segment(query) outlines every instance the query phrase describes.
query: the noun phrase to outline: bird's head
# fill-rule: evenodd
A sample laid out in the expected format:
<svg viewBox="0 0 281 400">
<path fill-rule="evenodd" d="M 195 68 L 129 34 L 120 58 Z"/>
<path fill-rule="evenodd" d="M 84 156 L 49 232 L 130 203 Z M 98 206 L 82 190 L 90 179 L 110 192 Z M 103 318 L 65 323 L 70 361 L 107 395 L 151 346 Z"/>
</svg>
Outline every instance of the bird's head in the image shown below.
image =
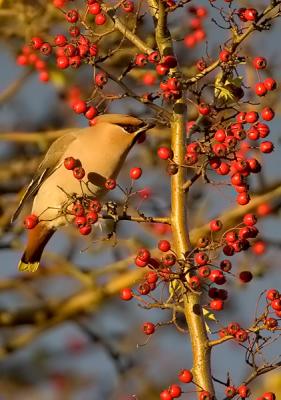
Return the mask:
<svg viewBox="0 0 281 400">
<path fill-rule="evenodd" d="M 147 131 L 155 126 L 155 123 L 146 122 L 138 118 L 127 115 L 119 114 L 104 114 L 96 117 L 96 123 L 103 123 L 112 124 L 113 126 L 122 128 L 118 130 L 119 135 L 117 134 L 117 130 L 113 129 L 108 132 L 112 134 L 112 139 L 117 139 L 118 135 L 122 141 L 130 143 L 130 147 L 135 143 L 141 134 Z"/>
</svg>

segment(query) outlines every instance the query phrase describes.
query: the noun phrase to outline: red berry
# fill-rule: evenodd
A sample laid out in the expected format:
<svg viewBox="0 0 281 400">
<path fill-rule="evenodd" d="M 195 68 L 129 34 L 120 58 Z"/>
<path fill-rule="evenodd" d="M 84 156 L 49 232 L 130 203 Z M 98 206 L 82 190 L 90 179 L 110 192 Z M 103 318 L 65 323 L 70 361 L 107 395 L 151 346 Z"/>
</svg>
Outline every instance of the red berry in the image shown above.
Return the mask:
<svg viewBox="0 0 281 400">
<path fill-rule="evenodd" d="M 146 335 L 150 335 L 154 333 L 155 331 L 155 324 L 154 324 L 151 322 L 145 322 L 142 327 L 143 331 Z"/>
<path fill-rule="evenodd" d="M 96 15 L 95 20 L 96 25 L 104 25 L 106 22 L 107 18 L 105 14 L 101 13 L 100 13 Z"/>
<path fill-rule="evenodd" d="M 176 398 L 180 397 L 182 392 L 181 388 L 180 386 L 176 384 L 172 384 L 169 388 L 168 390 L 173 399 Z"/>
<path fill-rule="evenodd" d="M 91 57 L 94 57 L 98 55 L 98 48 L 96 44 L 91 44 L 89 48 L 89 52 Z"/>
<path fill-rule="evenodd" d="M 58 56 L 56 60 L 56 64 L 59 69 L 64 69 L 68 68 L 69 64 L 69 58 L 66 56 Z"/>
<path fill-rule="evenodd" d="M 227 327 L 227 332 L 228 330 L 229 335 L 234 335 L 241 329 L 239 324 L 236 322 L 230 322 Z"/>
<path fill-rule="evenodd" d="M 243 218 L 243 223 L 247 226 L 253 226 L 257 223 L 257 219 L 255 215 L 250 213 L 249 214 L 245 214 Z"/>
<path fill-rule="evenodd" d="M 243 185 L 245 180 L 244 175 L 243 177 L 242 173 L 236 172 L 233 176 L 232 174 L 231 181 L 232 185 L 237 186 Z"/>
<path fill-rule="evenodd" d="M 210 392 L 206 391 L 201 391 L 199 395 L 199 400 L 213 400 L 214 398 L 214 397 Z"/>
<path fill-rule="evenodd" d="M 180 83 L 177 78 L 176 78 L 172 77 L 174 78 L 169 78 L 166 83 L 167 85 L 167 89 L 172 91 L 173 90 L 179 90 L 180 88 Z"/>
<path fill-rule="evenodd" d="M 67 42 L 67 40 L 66 36 L 62 34 L 59 34 L 55 36 L 54 41 L 55 45 L 61 47 L 65 46 Z"/>
<path fill-rule="evenodd" d="M 123 288 L 120 293 L 121 300 L 122 299 L 126 301 L 128 301 L 132 299 L 133 298 L 133 294 L 131 289 L 129 288 Z"/>
<path fill-rule="evenodd" d="M 229 165 L 227 163 L 223 162 L 222 162 L 220 166 L 216 171 L 219 175 L 227 175 L 229 173 L 230 169 Z"/>
<path fill-rule="evenodd" d="M 169 394 L 169 390 L 166 389 L 164 390 L 160 393 L 160 399 L 163 400 L 171 400 L 173 399 L 170 393 Z"/>
<path fill-rule="evenodd" d="M 40 52 L 44 55 L 50 55 L 52 52 L 52 45 L 51 47 L 50 43 L 46 42 L 44 43 L 40 46 Z"/>
<path fill-rule="evenodd" d="M 220 61 L 227 63 L 229 60 L 230 62 L 231 56 L 231 52 L 229 50 L 225 49 L 221 51 L 219 55 Z"/>
<path fill-rule="evenodd" d="M 85 212 L 85 210 L 82 204 L 80 203 L 74 203 L 71 211 L 75 216 L 83 216 Z"/>
<path fill-rule="evenodd" d="M 245 118 L 246 114 L 245 112 L 241 112 L 237 114 L 236 119 L 236 120 L 238 123 L 242 123 L 242 124 L 246 122 Z"/>
<path fill-rule="evenodd" d="M 265 253 L 266 249 L 266 246 L 264 241 L 260 240 L 256 242 L 252 245 L 252 250 L 254 254 L 259 255 L 261 255 Z"/>
<path fill-rule="evenodd" d="M 269 107 L 266 107 L 262 110 L 261 115 L 263 119 L 263 120 L 267 121 L 271 121 L 274 117 L 275 116 L 275 112 Z"/>
<path fill-rule="evenodd" d="M 158 63 L 160 59 L 160 55 L 159 55 L 158 51 L 155 51 L 151 52 L 148 56 L 148 61 L 153 64 L 154 64 Z"/>
<path fill-rule="evenodd" d="M 238 194 L 236 199 L 238 204 L 243 205 L 244 205 L 248 204 L 250 200 L 250 195 L 249 197 L 248 193 L 240 193 Z"/>
<path fill-rule="evenodd" d="M 63 49 L 63 54 L 59 53 L 59 54 L 57 53 L 58 56 L 62 56 L 64 55 L 68 57 L 71 57 L 76 55 L 77 53 L 77 49 L 74 45 L 70 43 L 71 44 L 67 44 Z"/>
<path fill-rule="evenodd" d="M 251 128 L 247 130 L 247 135 L 248 139 L 253 140 L 258 140 L 259 138 L 259 132 L 257 128 L 256 130 L 256 128 L 252 126 Z"/>
<path fill-rule="evenodd" d="M 135 261 L 135 265 L 142 268 L 146 266 L 147 266 L 148 262 L 148 261 L 145 260 L 145 261 L 141 259 L 138 257 L 136 257 L 134 263 Z"/>
<path fill-rule="evenodd" d="M 76 179 L 81 180 L 82 180 L 85 175 L 85 172 L 84 168 L 80 167 L 75 167 L 73 170 L 73 175 Z"/>
<path fill-rule="evenodd" d="M 223 270 L 215 269 L 213 270 L 212 270 L 209 276 L 209 279 L 213 282 L 219 285 L 221 285 L 225 283 L 226 281 L 225 277 L 222 271 Z"/>
<path fill-rule="evenodd" d="M 85 101 L 79 100 L 78 100 L 73 103 L 72 107 L 75 112 L 75 113 L 80 114 L 85 113 L 87 109 L 87 105 Z"/>
<path fill-rule="evenodd" d="M 79 68 L 81 64 L 81 57 L 78 55 L 70 57 L 69 58 L 69 65 L 73 68 Z"/>
<path fill-rule="evenodd" d="M 66 15 L 66 19 L 69 23 L 73 23 L 77 22 L 79 18 L 79 14 L 77 10 L 71 9 L 73 10 L 68 11 Z"/>
<path fill-rule="evenodd" d="M 158 279 L 158 275 L 157 273 L 153 271 L 149 271 L 146 276 L 146 279 L 148 283 L 156 283 Z"/>
<path fill-rule="evenodd" d="M 74 221 L 75 225 L 79 228 L 84 226 L 87 225 L 87 220 L 85 216 L 81 215 L 82 216 L 76 216 L 75 220 Z"/>
<path fill-rule="evenodd" d="M 87 119 L 92 120 L 98 113 L 98 112 L 97 108 L 93 106 L 89 106 L 84 114 Z"/>
<path fill-rule="evenodd" d="M 90 3 L 88 10 L 89 13 L 93 15 L 96 15 L 100 13 L 101 11 L 101 7 L 100 3 L 96 2 L 95 2 L 91 4 Z"/>
<path fill-rule="evenodd" d="M 276 395 L 272 392 L 267 392 L 262 395 L 262 400 L 276 400 Z"/>
<path fill-rule="evenodd" d="M 221 221 L 217 219 L 210 221 L 210 230 L 214 232 L 217 232 L 221 230 L 223 225 Z"/>
<path fill-rule="evenodd" d="M 139 285 L 138 289 L 137 289 L 140 294 L 142 295 L 146 295 L 150 292 L 151 288 L 150 290 L 150 284 L 149 284 L 145 282 L 145 283 Z"/>
<path fill-rule="evenodd" d="M 201 103 L 198 107 L 198 112 L 202 115 L 209 115 L 211 111 L 211 109 L 209 105 L 205 103 Z"/>
<path fill-rule="evenodd" d="M 164 160 L 171 159 L 173 156 L 172 150 L 170 148 L 166 147 L 162 146 L 164 147 L 160 147 L 157 152 L 159 158 L 163 159 Z"/>
<path fill-rule="evenodd" d="M 237 392 L 240 396 L 240 397 L 244 399 L 245 398 L 249 397 L 251 393 L 249 388 L 245 385 L 242 385 L 237 388 Z"/>
<path fill-rule="evenodd" d="M 226 137 L 226 133 L 224 129 L 220 129 L 218 130 L 217 130 L 214 136 L 215 140 L 221 143 L 223 143 Z"/>
<path fill-rule="evenodd" d="M 97 222 L 98 220 L 98 214 L 96 212 L 92 211 L 88 212 L 86 215 L 88 225 L 89 224 L 93 224 Z"/>
<path fill-rule="evenodd" d="M 161 240 L 158 242 L 158 246 L 159 250 L 163 251 L 161 252 L 166 252 L 170 250 L 171 248 L 170 242 L 166 240 Z"/>
<path fill-rule="evenodd" d="M 225 394 L 228 399 L 232 399 L 235 396 L 236 392 L 236 388 L 233 386 L 228 386 L 225 390 Z"/>
<path fill-rule="evenodd" d="M 115 189 L 116 185 L 117 185 L 116 180 L 112 178 L 108 178 L 105 183 L 105 187 L 107 190 L 111 190 Z"/>
<path fill-rule="evenodd" d="M 130 173 L 130 175 L 131 179 L 136 180 L 137 180 L 141 177 L 142 173 L 142 169 L 138 167 L 133 167 L 135 168 L 131 168 Z"/>
<path fill-rule="evenodd" d="M 99 200 L 98 199 L 95 199 L 91 200 L 88 207 L 90 211 L 93 211 L 97 213 L 101 211 L 101 204 Z"/>
<path fill-rule="evenodd" d="M 107 74 L 102 71 L 100 72 L 98 72 L 95 77 L 95 82 L 97 86 L 102 88 L 107 82 L 108 80 Z"/>
<path fill-rule="evenodd" d="M 252 159 L 248 159 L 248 164 L 252 173 L 256 173 L 260 172 L 261 168 L 261 166 L 258 160 L 257 160 L 253 158 Z"/>
<path fill-rule="evenodd" d="M 142 67 L 146 65 L 147 61 L 147 57 L 146 55 L 141 53 L 142 54 L 137 54 L 135 58 L 135 64 L 138 66 Z"/>
<path fill-rule="evenodd" d="M 242 271 L 241 273 L 240 271 L 239 277 L 240 281 L 244 283 L 247 283 L 251 281 L 253 277 L 252 273 L 249 271 Z"/>
<path fill-rule="evenodd" d="M 70 36 L 74 37 L 78 37 L 80 35 L 80 31 L 79 27 L 73 25 L 73 27 L 72 25 L 69 29 L 69 32 Z"/>
<path fill-rule="evenodd" d="M 133 1 L 129 0 L 126 0 L 126 1 L 122 3 L 122 6 L 123 10 L 129 13 L 129 12 L 133 12 L 134 10 L 134 5 Z"/>
<path fill-rule="evenodd" d="M 267 137 L 270 132 L 270 128 L 266 124 L 262 123 L 258 123 L 256 126 L 256 128 L 258 132 L 260 137 L 263 138 Z"/>
<path fill-rule="evenodd" d="M 217 311 L 221 311 L 223 309 L 224 305 L 223 301 L 219 299 L 215 299 L 210 302 L 210 308 L 213 310 Z"/>
<path fill-rule="evenodd" d="M 271 330 L 272 329 L 276 328 L 278 325 L 278 320 L 274 318 L 267 318 L 264 323 L 265 323 L 267 329 Z"/>
<path fill-rule="evenodd" d="M 237 241 L 238 239 L 238 237 L 237 232 L 233 231 L 230 231 L 226 233 L 225 238 L 227 243 L 233 243 Z"/>
<path fill-rule="evenodd" d="M 267 65 L 267 62 L 265 58 L 263 57 L 255 57 L 252 62 L 254 67 L 257 69 L 265 69 Z"/>
<path fill-rule="evenodd" d="M 169 72 L 169 68 L 166 64 L 162 63 L 160 63 L 156 65 L 156 70 L 157 74 L 162 75 L 162 76 L 167 74 Z"/>
<path fill-rule="evenodd" d="M 201 282 L 199 277 L 197 276 L 192 276 L 189 280 L 189 284 L 192 289 L 195 290 L 199 290 L 201 287 Z M 201 268 L 203 268 L 202 266 Z"/>
<path fill-rule="evenodd" d="M 144 248 L 142 248 L 138 250 L 137 257 L 139 259 L 142 261 L 147 262 L 150 260 L 151 256 L 151 255 L 148 249 Z"/>
<path fill-rule="evenodd" d="M 262 96 L 266 95 L 267 91 L 267 89 L 263 82 L 258 82 L 255 86 L 255 92 L 258 96 Z"/>
<path fill-rule="evenodd" d="M 198 70 L 198 71 L 202 72 L 207 66 L 207 64 L 204 59 L 200 58 L 202 59 L 200 59 L 196 62 L 196 66 Z"/>
<path fill-rule="evenodd" d="M 164 62 L 162 63 L 170 69 L 171 68 L 175 68 L 177 66 L 177 62 L 176 58 L 172 55 L 166 55 L 168 56 L 164 56 L 162 61 Z"/>
<path fill-rule="evenodd" d="M 86 225 L 84 226 L 79 228 L 79 231 L 81 235 L 88 235 L 90 234 L 92 229 L 91 226 L 92 225 Z"/>
<path fill-rule="evenodd" d="M 236 393 L 236 388 L 233 386 L 227 386 L 227 387 L 224 392 L 226 396 L 228 399 L 232 399 L 235 395 Z"/>
<path fill-rule="evenodd" d="M 274 289 L 269 289 L 266 294 L 266 298 L 271 301 L 272 301 L 279 298 L 280 294 L 279 294 L 278 290 Z"/>
<path fill-rule="evenodd" d="M 162 261 L 164 266 L 165 265 L 167 267 L 173 266 L 176 262 L 176 256 L 174 254 L 170 253 L 164 255 Z"/>
<path fill-rule="evenodd" d="M 25 55 L 21 54 L 18 56 L 17 57 L 16 61 L 19 66 L 23 66 L 28 65 L 28 57 Z"/>
<path fill-rule="evenodd" d="M 209 259 L 207 253 L 201 252 L 195 254 L 194 259 L 197 264 L 203 266 L 201 265 L 206 265 L 208 263 Z"/>
<path fill-rule="evenodd" d="M 199 274 L 202 278 L 206 278 L 209 277 L 210 273 L 211 273 L 211 269 L 207 266 L 202 266 L 198 268 L 198 272 Z"/>
<path fill-rule="evenodd" d="M 142 79 L 143 83 L 147 86 L 153 86 L 156 82 L 157 78 L 154 74 L 150 72 L 146 72 L 143 76 Z"/>
<path fill-rule="evenodd" d="M 43 42 L 42 38 L 38 37 L 33 37 L 31 40 L 31 47 L 35 50 L 39 50 L 40 48 L 43 44 Z"/>
<path fill-rule="evenodd" d="M 274 310 L 278 311 L 281 311 L 281 298 L 277 298 L 279 299 L 275 299 L 271 302 L 271 306 Z"/>
<path fill-rule="evenodd" d="M 263 83 L 266 89 L 270 91 L 274 90 L 275 88 L 276 90 L 277 84 L 277 83 L 273 78 L 269 77 L 270 78 L 266 78 Z"/>
<path fill-rule="evenodd" d="M 248 8 L 250 9 L 246 9 L 244 13 L 244 16 L 247 21 L 256 21 L 258 17 L 258 13 L 256 9 L 252 8 Z"/>
<path fill-rule="evenodd" d="M 24 220 L 24 227 L 27 229 L 32 229 L 39 223 L 39 219 L 38 218 L 35 214 L 31 214 L 31 215 L 26 216 Z"/>
<path fill-rule="evenodd" d="M 48 82 L 50 78 L 50 76 L 48 72 L 49 71 L 42 71 L 39 73 L 39 77 L 40 81 L 44 82 Z"/>
<path fill-rule="evenodd" d="M 266 216 L 272 213 L 273 210 L 272 209 L 271 205 L 267 203 L 264 203 L 260 204 L 257 208 L 257 214 L 260 216 Z"/>
<path fill-rule="evenodd" d="M 274 150 L 274 146 L 272 142 L 270 141 L 265 141 L 260 143 L 260 151 L 263 153 L 270 153 Z"/>
<path fill-rule="evenodd" d="M 195 46 L 196 42 L 196 39 L 194 35 L 193 34 L 189 34 L 184 37 L 184 44 L 187 48 L 191 48 Z"/>
<path fill-rule="evenodd" d="M 248 338 L 248 334 L 247 331 L 243 329 L 239 329 L 236 333 L 235 336 L 235 340 L 238 340 L 236 341 L 243 343 L 241 342 L 245 342 Z"/>
<path fill-rule="evenodd" d="M 227 272 L 229 272 L 231 270 L 232 266 L 231 262 L 228 260 L 222 260 L 220 263 L 220 267 L 222 271 Z"/>
<path fill-rule="evenodd" d="M 225 156 L 227 151 L 227 147 L 223 144 L 221 143 L 217 143 L 212 146 L 212 149 L 215 155 L 219 157 L 223 157 Z"/>
<path fill-rule="evenodd" d="M 191 371 L 186 369 L 182 369 L 179 374 L 178 377 L 179 380 L 184 383 L 188 383 L 192 382 L 193 378 L 193 375 Z"/>
<path fill-rule="evenodd" d="M 247 112 L 245 116 L 245 121 L 248 123 L 254 123 L 258 120 L 259 116 L 257 112 L 253 111 L 249 111 L 251 112 Z"/>
<path fill-rule="evenodd" d="M 73 170 L 75 168 L 76 164 L 76 159 L 72 157 L 68 157 L 64 159 L 64 165 L 67 170 Z"/>
</svg>

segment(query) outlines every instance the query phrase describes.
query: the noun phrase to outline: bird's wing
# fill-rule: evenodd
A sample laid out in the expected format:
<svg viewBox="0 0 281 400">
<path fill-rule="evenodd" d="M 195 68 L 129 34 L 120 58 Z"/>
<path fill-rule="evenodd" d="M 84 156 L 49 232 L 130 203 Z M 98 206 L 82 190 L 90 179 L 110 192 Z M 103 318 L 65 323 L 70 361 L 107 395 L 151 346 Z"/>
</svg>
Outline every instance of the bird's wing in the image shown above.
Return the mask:
<svg viewBox="0 0 281 400">
<path fill-rule="evenodd" d="M 61 158 L 72 141 L 74 141 L 77 137 L 77 133 L 76 135 L 73 131 L 68 131 L 68 133 L 60 137 L 54 142 L 50 146 L 43 160 L 38 167 L 37 171 L 24 193 L 20 201 L 18 206 L 13 215 L 10 222 L 14 222 L 19 215 L 26 200 L 36 193 L 44 181 L 60 166 L 59 162 Z"/>
</svg>

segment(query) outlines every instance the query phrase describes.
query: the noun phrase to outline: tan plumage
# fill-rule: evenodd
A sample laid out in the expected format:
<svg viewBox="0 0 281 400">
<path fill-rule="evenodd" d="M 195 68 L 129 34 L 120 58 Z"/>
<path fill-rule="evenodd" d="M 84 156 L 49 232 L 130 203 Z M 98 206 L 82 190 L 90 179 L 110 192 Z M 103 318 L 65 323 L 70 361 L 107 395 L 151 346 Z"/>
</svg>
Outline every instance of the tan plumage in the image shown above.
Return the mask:
<svg viewBox="0 0 281 400">
<path fill-rule="evenodd" d="M 145 131 L 151 127 L 139 119 L 127 115 L 110 114 L 97 117 L 95 126 L 86 128 L 67 130 L 64 135 L 57 139 L 50 147 L 25 193 L 12 219 L 13 222 L 19 214 L 25 201 L 35 194 L 32 213 L 40 217 L 40 223 L 34 228 L 28 232 L 28 239 L 26 249 L 19 264 L 19 269 L 23 271 L 37 271 L 42 253 L 47 242 L 58 227 L 66 223 L 66 218 L 58 213 L 62 206 L 67 200 L 67 194 L 81 194 L 80 182 L 72 176 L 72 173 L 64 168 L 63 163 L 64 159 L 71 156 L 79 160 L 86 172 L 85 179 L 91 183 L 89 192 L 83 185 L 83 192 L 90 195 L 94 194 L 99 197 L 105 193 L 104 183 L 107 178 L 116 178 L 122 166 L 129 151 L 139 134 Z"/>
</svg>

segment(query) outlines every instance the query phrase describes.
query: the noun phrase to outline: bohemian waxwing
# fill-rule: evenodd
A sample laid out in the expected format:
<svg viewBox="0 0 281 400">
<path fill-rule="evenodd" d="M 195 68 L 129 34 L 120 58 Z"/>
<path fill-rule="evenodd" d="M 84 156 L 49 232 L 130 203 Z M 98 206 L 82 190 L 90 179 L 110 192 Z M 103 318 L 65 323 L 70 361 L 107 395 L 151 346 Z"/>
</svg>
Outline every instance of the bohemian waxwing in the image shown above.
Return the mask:
<svg viewBox="0 0 281 400">
<path fill-rule="evenodd" d="M 18 266 L 19 270 L 33 272 L 37 270 L 45 246 L 58 227 L 67 224 L 66 217 L 58 213 L 66 202 L 68 195 L 76 194 L 81 195 L 81 182 L 74 178 L 72 173 L 65 168 L 63 164 L 66 157 L 73 157 L 80 161 L 86 173 L 85 177 L 90 183 L 89 188 L 83 186 L 83 193 L 100 198 L 106 191 L 104 184 L 107 178 L 116 178 L 122 166 L 129 151 L 141 133 L 147 130 L 153 126 L 139 119 L 127 115 L 111 114 L 97 116 L 95 125 L 90 127 L 65 130 L 62 135 L 51 145 L 39 167 L 37 172 L 25 192 L 12 218 L 12 222 L 17 218 L 21 211 L 24 202 L 34 195 L 32 213 L 40 217 L 40 221 L 34 228 L 29 230 L 26 248 Z"/>
</svg>

